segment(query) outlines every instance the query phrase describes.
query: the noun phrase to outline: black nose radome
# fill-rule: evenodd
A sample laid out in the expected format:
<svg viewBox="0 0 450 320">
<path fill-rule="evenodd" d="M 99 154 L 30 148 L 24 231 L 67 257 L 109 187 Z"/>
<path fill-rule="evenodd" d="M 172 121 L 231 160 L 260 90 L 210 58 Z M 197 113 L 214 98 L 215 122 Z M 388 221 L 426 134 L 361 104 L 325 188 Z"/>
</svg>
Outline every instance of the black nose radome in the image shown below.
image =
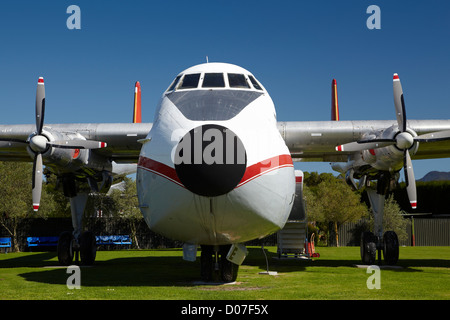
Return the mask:
<svg viewBox="0 0 450 320">
<path fill-rule="evenodd" d="M 180 180 L 186 188 L 196 194 L 209 197 L 219 196 L 227 193 L 234 189 L 241 180 L 245 172 L 247 159 L 244 145 L 237 135 L 229 129 L 219 125 L 211 124 L 195 127 L 182 138 L 177 146 L 174 158 L 176 172 Z"/>
</svg>

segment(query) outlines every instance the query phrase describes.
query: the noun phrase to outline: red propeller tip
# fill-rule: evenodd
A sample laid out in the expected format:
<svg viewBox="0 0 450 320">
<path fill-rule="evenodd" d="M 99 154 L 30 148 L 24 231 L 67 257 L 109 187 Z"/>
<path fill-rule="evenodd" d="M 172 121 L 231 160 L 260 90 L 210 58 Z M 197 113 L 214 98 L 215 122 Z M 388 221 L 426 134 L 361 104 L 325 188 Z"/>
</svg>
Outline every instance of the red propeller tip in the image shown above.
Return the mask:
<svg viewBox="0 0 450 320">
<path fill-rule="evenodd" d="M 417 207 L 417 201 L 412 201 L 410 202 L 412 209 L 416 209 Z"/>
<path fill-rule="evenodd" d="M 343 151 L 343 149 L 342 145 L 340 145 L 336 147 L 336 151 Z"/>
<path fill-rule="evenodd" d="M 38 82 L 38 84 L 44 84 L 44 78 L 43 77 L 39 77 Z"/>
<path fill-rule="evenodd" d="M 39 209 L 39 204 L 33 204 L 33 209 L 36 213 Z"/>
<path fill-rule="evenodd" d="M 396 80 L 399 80 L 399 77 L 397 73 L 394 73 L 393 78 L 394 82 Z"/>
</svg>

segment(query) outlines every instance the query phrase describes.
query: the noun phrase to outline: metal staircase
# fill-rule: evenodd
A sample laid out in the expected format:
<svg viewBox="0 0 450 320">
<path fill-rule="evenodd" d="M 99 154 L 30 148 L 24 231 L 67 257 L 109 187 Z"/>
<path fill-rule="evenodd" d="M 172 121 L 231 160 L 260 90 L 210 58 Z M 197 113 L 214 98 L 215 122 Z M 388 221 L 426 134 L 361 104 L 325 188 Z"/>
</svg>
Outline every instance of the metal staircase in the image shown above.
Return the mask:
<svg viewBox="0 0 450 320">
<path fill-rule="evenodd" d="M 303 198 L 303 172 L 299 170 L 295 170 L 296 182 L 296 192 L 293 206 L 289 217 L 283 229 L 279 230 L 277 234 L 278 258 L 305 258 L 305 242 L 308 237 L 307 230 L 307 222 L 306 207 Z"/>
<path fill-rule="evenodd" d="M 307 221 L 288 221 L 283 229 L 279 231 L 277 235 L 278 251 L 278 258 L 286 258 L 291 257 L 298 258 L 305 253 L 305 241 L 307 237 Z"/>
</svg>

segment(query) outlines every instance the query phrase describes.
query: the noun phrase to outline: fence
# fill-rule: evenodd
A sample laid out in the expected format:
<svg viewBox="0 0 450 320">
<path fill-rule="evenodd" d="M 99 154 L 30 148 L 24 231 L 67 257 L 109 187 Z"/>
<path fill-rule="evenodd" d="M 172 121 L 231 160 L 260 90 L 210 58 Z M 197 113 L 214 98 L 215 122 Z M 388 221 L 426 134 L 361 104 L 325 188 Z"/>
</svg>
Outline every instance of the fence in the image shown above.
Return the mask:
<svg viewBox="0 0 450 320">
<path fill-rule="evenodd" d="M 413 223 L 415 234 L 415 246 L 450 246 L 450 219 L 413 219 Z"/>
<path fill-rule="evenodd" d="M 406 227 L 406 239 L 400 239 L 399 241 L 401 246 L 450 246 L 450 219 L 440 218 L 414 218 L 410 218 Z M 341 225 L 338 231 L 339 241 L 340 246 L 360 246 L 360 236 L 362 231 L 369 230 L 368 223 L 366 220 L 362 220 L 352 223 L 345 223 Z"/>
</svg>

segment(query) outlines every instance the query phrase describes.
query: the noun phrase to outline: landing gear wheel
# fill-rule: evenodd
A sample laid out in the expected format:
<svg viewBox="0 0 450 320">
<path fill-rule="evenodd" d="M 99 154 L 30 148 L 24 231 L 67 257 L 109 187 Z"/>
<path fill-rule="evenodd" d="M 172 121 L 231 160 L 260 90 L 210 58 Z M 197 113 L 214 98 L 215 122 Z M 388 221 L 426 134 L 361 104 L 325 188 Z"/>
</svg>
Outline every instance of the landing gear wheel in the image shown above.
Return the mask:
<svg viewBox="0 0 450 320">
<path fill-rule="evenodd" d="M 220 249 L 220 255 L 221 253 L 220 262 L 220 269 L 221 277 L 222 281 L 227 282 L 232 282 L 236 281 L 239 266 L 229 261 L 228 261 L 226 257 L 231 247 L 231 245 L 229 246 L 222 246 Z"/>
<path fill-rule="evenodd" d="M 361 236 L 360 250 L 362 262 L 365 264 L 370 265 L 374 264 L 376 260 L 376 255 L 377 249 L 376 245 L 377 243 L 377 239 L 372 232 L 363 232 Z"/>
<path fill-rule="evenodd" d="M 81 261 L 83 265 L 91 265 L 94 263 L 96 256 L 96 238 L 92 232 L 88 231 L 86 231 L 81 235 L 80 240 L 80 253 Z"/>
<path fill-rule="evenodd" d="M 218 249 L 213 246 L 207 245 L 201 245 L 201 276 L 203 281 L 207 282 L 214 281 L 233 282 L 236 280 L 239 266 L 227 260 L 226 257 L 231 247 L 230 245 L 219 246 Z"/>
<path fill-rule="evenodd" d="M 213 269 L 214 265 L 213 258 L 213 246 L 203 245 L 201 247 L 201 277 L 203 281 L 208 282 L 212 280 L 213 276 Z"/>
<path fill-rule="evenodd" d="M 73 242 L 74 238 L 71 232 L 66 231 L 60 234 L 57 246 L 58 260 L 61 265 L 63 265 L 67 266 L 72 264 L 73 258 L 74 257 Z"/>
<path fill-rule="evenodd" d="M 398 262 L 399 254 L 399 243 L 398 238 L 395 232 L 393 231 L 386 231 L 383 237 L 383 254 L 385 262 L 388 265 L 394 265 Z"/>
</svg>

